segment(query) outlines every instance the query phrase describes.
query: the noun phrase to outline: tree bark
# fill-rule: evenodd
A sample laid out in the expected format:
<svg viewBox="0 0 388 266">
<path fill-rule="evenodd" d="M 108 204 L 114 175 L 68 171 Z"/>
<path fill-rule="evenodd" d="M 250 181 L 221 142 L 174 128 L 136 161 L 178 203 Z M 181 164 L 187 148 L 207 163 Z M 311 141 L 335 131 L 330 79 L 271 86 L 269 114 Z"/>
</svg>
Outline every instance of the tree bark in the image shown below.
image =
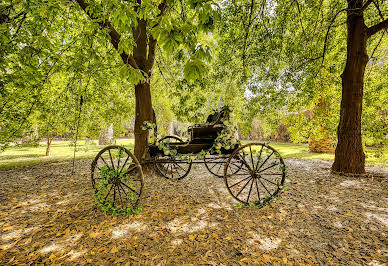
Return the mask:
<svg viewBox="0 0 388 266">
<path fill-rule="evenodd" d="M 135 87 L 136 102 L 135 125 L 135 143 L 134 154 L 136 158 L 141 162 L 148 143 L 148 131 L 141 129 L 142 124 L 147 121 L 149 122 L 153 122 L 153 112 L 151 98 L 150 85 L 148 81 L 143 83 L 138 83 Z"/>
<path fill-rule="evenodd" d="M 348 0 L 347 23 L 347 58 L 345 68 L 341 76 L 342 80 L 342 97 L 340 111 L 340 120 L 337 131 L 338 143 L 335 152 L 335 159 L 332 167 L 332 171 L 348 174 L 365 174 L 365 155 L 363 151 L 361 132 L 361 120 L 363 95 L 364 73 L 368 60 L 367 49 L 368 29 L 365 24 L 364 19 L 363 12 L 356 9 L 362 9 L 362 0 Z"/>
</svg>

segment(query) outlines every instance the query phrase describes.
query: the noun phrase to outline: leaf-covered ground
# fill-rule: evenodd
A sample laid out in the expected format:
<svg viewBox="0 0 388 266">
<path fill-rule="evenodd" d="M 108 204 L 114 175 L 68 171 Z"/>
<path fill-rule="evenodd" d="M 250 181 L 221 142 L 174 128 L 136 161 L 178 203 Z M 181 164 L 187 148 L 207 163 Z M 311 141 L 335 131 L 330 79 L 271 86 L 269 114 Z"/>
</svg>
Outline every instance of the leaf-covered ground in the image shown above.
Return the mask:
<svg viewBox="0 0 388 266">
<path fill-rule="evenodd" d="M 144 210 L 138 215 L 129 217 L 118 217 L 106 216 L 97 208 L 93 200 L 89 174 L 90 161 L 77 161 L 77 175 L 71 176 L 71 163 L 57 163 L 32 168 L 0 172 L 0 264 L 36 263 L 77 263 L 106 264 L 110 263 L 149 264 L 255 264 L 259 263 L 302 264 L 308 263 L 335 264 L 369 264 L 376 265 L 388 263 L 388 169 L 375 167 L 368 169 L 375 177 L 361 178 L 342 177 L 330 175 L 330 162 L 290 159 L 285 162 L 289 167 L 288 189 L 282 195 L 279 201 L 262 209 L 239 208 L 228 194 L 223 181 L 210 175 L 203 166 L 196 166 L 184 180 L 173 182 L 158 176 L 147 176 L 142 206 Z"/>
</svg>

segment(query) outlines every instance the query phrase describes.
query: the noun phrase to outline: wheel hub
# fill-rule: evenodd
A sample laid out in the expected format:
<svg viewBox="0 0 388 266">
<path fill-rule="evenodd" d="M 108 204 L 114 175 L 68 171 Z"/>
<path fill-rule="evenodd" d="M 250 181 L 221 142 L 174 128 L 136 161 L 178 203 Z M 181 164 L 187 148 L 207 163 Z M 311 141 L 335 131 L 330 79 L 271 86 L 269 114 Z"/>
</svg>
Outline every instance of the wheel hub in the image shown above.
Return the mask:
<svg viewBox="0 0 388 266">
<path fill-rule="evenodd" d="M 116 185 L 120 184 L 120 180 L 119 176 L 115 176 L 112 180 L 112 184 Z"/>
</svg>

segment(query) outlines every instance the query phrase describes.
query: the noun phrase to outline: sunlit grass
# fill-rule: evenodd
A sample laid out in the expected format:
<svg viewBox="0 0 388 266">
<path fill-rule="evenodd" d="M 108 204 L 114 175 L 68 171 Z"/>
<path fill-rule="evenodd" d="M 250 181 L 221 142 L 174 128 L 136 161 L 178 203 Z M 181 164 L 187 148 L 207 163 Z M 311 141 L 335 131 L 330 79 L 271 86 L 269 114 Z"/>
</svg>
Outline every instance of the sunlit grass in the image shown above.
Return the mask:
<svg viewBox="0 0 388 266">
<path fill-rule="evenodd" d="M 70 141 L 56 141 L 51 144 L 50 156 L 45 156 L 46 150 L 46 144 L 42 142 L 38 147 L 25 147 L 11 146 L 4 151 L 0 153 L 0 170 L 31 166 L 44 163 L 49 163 L 69 160 L 73 160 L 74 148 Z M 94 141 L 86 143 L 82 140 L 77 143 L 77 150 L 75 154 L 75 159 L 93 159 L 96 155 L 104 146 L 97 145 L 98 141 Z M 116 145 L 122 145 L 133 151 L 134 139 L 120 139 L 116 141 Z"/>
<path fill-rule="evenodd" d="M 56 141 L 51 144 L 51 156 L 45 156 L 46 148 L 46 144 L 42 142 L 38 147 L 22 147 L 12 146 L 0 153 L 0 170 L 4 170 L 8 169 L 33 166 L 38 164 L 56 162 L 67 160 L 72 160 L 74 151 L 74 146 L 70 145 L 70 141 Z M 322 153 L 313 153 L 308 151 L 308 146 L 303 144 L 282 143 L 273 142 L 268 143 L 279 152 L 283 158 L 314 159 L 328 160 L 330 161 L 334 159 L 334 154 Z M 93 159 L 96 155 L 104 146 L 97 145 L 98 141 L 95 140 L 91 142 L 79 141 L 77 145 L 76 159 Z M 365 149 L 367 165 L 381 165 L 386 168 L 387 166 L 388 151 L 384 151 L 384 156 L 379 158 L 375 156 L 375 151 L 370 149 Z M 115 144 L 126 146 L 125 147 L 132 151 L 134 146 L 134 139 L 118 139 Z M 243 145 L 249 142 L 243 141 Z"/>
<path fill-rule="evenodd" d="M 269 145 L 276 149 L 280 153 L 283 158 L 310 159 L 315 159 L 326 160 L 330 161 L 334 160 L 334 153 L 316 153 L 308 151 L 308 145 L 306 144 L 281 143 L 278 142 L 270 142 Z M 388 152 L 386 149 L 384 152 L 384 156 L 376 157 L 376 152 L 372 149 L 364 149 L 366 156 L 366 165 L 380 165 L 384 167 L 388 166 Z M 241 143 L 245 144 L 249 142 L 254 142 L 252 141 L 244 141 Z"/>
</svg>

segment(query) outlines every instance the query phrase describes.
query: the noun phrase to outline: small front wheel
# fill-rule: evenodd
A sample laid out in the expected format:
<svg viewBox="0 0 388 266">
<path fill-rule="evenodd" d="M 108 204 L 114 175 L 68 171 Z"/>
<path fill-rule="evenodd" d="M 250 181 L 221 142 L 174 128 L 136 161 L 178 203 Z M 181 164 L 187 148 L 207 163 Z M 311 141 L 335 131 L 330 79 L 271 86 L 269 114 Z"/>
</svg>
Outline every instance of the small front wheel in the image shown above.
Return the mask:
<svg viewBox="0 0 388 266">
<path fill-rule="evenodd" d="M 164 177 L 168 179 L 175 180 L 180 180 L 187 176 L 190 171 L 192 166 L 192 162 L 184 159 L 179 159 L 169 154 L 168 155 L 163 153 L 155 158 L 154 163 L 155 163 L 155 167 L 159 173 Z M 159 143 L 164 146 L 169 150 L 171 144 L 178 143 L 183 143 L 183 140 L 178 137 L 174 136 L 167 136 L 159 140 Z"/>
</svg>

